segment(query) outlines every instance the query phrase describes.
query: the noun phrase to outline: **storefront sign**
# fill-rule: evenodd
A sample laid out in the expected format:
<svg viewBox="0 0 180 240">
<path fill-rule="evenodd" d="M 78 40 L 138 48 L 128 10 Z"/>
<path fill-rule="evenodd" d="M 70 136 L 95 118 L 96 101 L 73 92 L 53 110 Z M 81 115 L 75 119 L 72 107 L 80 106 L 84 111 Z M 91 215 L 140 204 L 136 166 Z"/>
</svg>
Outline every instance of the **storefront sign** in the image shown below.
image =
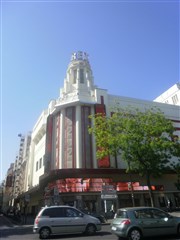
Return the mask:
<svg viewBox="0 0 180 240">
<path fill-rule="evenodd" d="M 117 197 L 117 191 L 115 190 L 113 185 L 104 185 L 103 187 L 102 185 L 101 198 L 101 199 L 105 200 L 112 199 L 117 199 L 118 195 Z"/>
</svg>

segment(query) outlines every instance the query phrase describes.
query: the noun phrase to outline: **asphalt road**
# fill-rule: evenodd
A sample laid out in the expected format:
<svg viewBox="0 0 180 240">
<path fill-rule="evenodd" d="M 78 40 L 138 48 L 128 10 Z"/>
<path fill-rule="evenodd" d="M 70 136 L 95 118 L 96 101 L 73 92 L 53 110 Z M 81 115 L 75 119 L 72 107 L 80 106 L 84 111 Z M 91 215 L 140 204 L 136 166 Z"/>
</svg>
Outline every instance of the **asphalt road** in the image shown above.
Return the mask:
<svg viewBox="0 0 180 240">
<path fill-rule="evenodd" d="M 8 218 L 1 216 L 0 217 L 0 240 L 38 240 L 39 238 L 38 234 L 33 234 L 32 229 L 33 225 L 27 225 L 19 226 L 12 224 Z M 117 237 L 115 236 L 110 233 L 110 225 L 103 225 L 101 231 L 96 233 L 96 235 L 92 236 L 86 236 L 81 234 L 52 236 L 50 239 L 58 240 L 56 239 L 65 240 L 101 240 L 103 237 L 103 240 L 117 240 Z M 175 236 L 165 236 L 161 237 L 153 237 L 153 240 L 178 240 L 180 239 Z M 147 240 L 152 240 L 152 238 L 147 238 Z"/>
</svg>

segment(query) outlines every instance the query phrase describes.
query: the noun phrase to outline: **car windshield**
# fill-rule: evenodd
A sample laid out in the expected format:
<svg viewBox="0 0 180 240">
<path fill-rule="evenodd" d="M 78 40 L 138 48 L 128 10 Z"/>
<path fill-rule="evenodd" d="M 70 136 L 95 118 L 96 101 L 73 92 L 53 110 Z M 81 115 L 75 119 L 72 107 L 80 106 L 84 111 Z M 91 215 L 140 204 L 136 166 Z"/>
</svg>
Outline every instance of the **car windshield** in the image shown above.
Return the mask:
<svg viewBox="0 0 180 240">
<path fill-rule="evenodd" d="M 116 218 L 127 218 L 128 216 L 126 211 L 118 210 L 116 216 Z"/>
</svg>

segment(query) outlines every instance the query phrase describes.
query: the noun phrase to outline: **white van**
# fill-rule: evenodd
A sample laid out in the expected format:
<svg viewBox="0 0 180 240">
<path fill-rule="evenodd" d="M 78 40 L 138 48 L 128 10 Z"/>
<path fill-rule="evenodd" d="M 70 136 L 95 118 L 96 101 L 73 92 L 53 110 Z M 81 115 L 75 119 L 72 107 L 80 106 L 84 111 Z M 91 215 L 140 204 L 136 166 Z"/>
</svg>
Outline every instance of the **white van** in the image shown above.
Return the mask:
<svg viewBox="0 0 180 240">
<path fill-rule="evenodd" d="M 39 234 L 39 238 L 42 239 L 47 239 L 51 235 L 57 234 L 57 235 L 61 234 L 82 233 L 86 233 L 87 235 L 91 235 L 95 234 L 96 231 L 100 231 L 101 229 L 101 222 L 96 218 L 90 215 L 84 213 L 77 209 L 73 207 L 68 206 L 64 205 L 66 206 L 54 206 L 46 207 L 42 208 L 36 217 L 34 223 L 33 232 Z"/>
</svg>

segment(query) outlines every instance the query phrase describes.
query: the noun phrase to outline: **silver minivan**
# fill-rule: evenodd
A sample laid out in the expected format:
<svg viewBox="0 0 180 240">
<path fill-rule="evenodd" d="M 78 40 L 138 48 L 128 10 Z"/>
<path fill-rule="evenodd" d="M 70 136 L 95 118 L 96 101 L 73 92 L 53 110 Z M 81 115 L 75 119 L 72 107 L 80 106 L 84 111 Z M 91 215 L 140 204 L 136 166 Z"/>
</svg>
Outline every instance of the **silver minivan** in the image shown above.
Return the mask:
<svg viewBox="0 0 180 240">
<path fill-rule="evenodd" d="M 84 233 L 88 235 L 93 235 L 96 231 L 100 231 L 101 229 L 101 222 L 96 218 L 90 215 L 86 214 L 75 208 L 70 206 L 54 206 L 46 207 L 42 208 L 36 217 L 34 223 L 33 232 L 39 234 L 39 238 L 41 239 L 45 239 L 49 238 L 50 235 L 59 234 Z"/>
</svg>

